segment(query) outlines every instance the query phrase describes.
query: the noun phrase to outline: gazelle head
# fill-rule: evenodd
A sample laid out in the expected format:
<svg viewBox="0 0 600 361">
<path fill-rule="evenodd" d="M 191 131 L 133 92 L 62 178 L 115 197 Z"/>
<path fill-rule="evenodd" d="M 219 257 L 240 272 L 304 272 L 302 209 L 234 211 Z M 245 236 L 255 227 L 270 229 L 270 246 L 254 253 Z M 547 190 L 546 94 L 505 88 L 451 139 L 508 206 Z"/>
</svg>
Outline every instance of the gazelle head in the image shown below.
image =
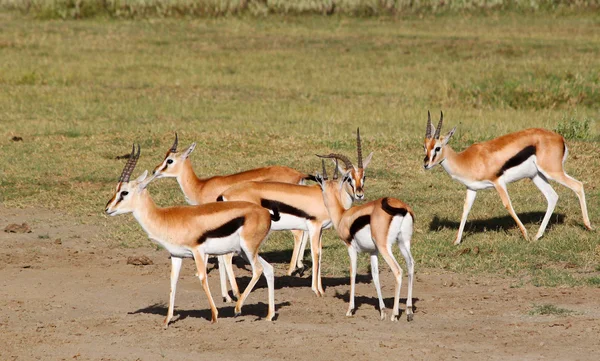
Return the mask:
<svg viewBox="0 0 600 361">
<path fill-rule="evenodd" d="M 373 157 L 373 152 L 371 152 L 363 162 L 362 155 L 362 148 L 359 128 L 357 128 L 357 157 L 358 161 L 357 166 L 354 166 L 347 156 L 336 153 L 331 153 L 327 155 L 318 155 L 319 157 L 335 159 L 336 167 L 336 174 L 338 169 L 343 174 L 348 176 L 344 176 L 344 182 L 343 184 L 347 191 L 354 199 L 359 200 L 364 199 L 365 170 Z M 337 160 L 342 161 L 343 165 L 338 163 Z"/>
<path fill-rule="evenodd" d="M 176 177 L 182 172 L 184 165 L 186 160 L 196 147 L 196 143 L 193 143 L 187 148 L 181 152 L 177 152 L 178 142 L 178 137 L 176 132 L 175 136 L 175 140 L 172 146 L 168 151 L 164 159 L 153 171 L 153 175 L 155 178 Z"/>
<path fill-rule="evenodd" d="M 443 125 L 443 112 L 441 112 L 440 119 L 437 128 L 433 127 L 431 120 L 430 112 L 428 110 L 428 119 L 424 144 L 425 157 L 424 160 L 424 168 L 427 170 L 444 161 L 445 157 L 444 152 L 444 148 L 456 130 L 455 126 L 447 135 L 440 137 L 440 133 Z"/>
<path fill-rule="evenodd" d="M 352 196 L 343 189 L 350 176 L 351 170 L 344 171 L 341 178 L 337 177 L 340 171 L 340 167 L 338 165 L 337 159 L 335 159 L 336 166 L 334 172 L 333 177 L 330 181 L 328 177 L 324 160 L 322 160 L 322 168 L 323 172 L 322 174 L 316 173 L 315 178 L 316 181 L 322 189 L 325 206 L 330 207 L 332 202 L 338 202 L 345 209 L 349 209 L 352 204 Z"/>
<path fill-rule="evenodd" d="M 140 149 L 139 144 L 137 154 L 135 152 L 135 145 L 134 145 L 130 156 L 124 168 L 120 177 L 114 194 L 107 204 L 105 210 L 106 214 L 113 216 L 133 212 L 141 194 L 149 183 L 155 178 L 151 176 L 152 177 L 147 178 L 148 171 L 146 170 L 141 176 L 130 182 L 130 177 L 134 170 L 140 155 Z"/>
</svg>

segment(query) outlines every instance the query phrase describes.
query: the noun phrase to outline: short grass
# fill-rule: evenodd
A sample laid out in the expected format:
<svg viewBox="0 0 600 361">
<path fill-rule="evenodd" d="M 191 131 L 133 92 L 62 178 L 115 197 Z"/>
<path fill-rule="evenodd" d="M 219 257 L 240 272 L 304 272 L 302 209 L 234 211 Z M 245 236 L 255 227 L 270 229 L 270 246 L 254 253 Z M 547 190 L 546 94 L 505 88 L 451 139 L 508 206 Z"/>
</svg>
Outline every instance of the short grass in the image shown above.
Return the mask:
<svg viewBox="0 0 600 361">
<path fill-rule="evenodd" d="M 470 215 L 462 246 L 453 246 L 466 190 L 439 168 L 426 172 L 422 168 L 422 146 L 427 110 L 445 111 L 446 127 L 459 126 L 452 142 L 455 149 L 527 127 L 542 127 L 570 132 L 567 172 L 585 183 L 592 224 L 599 225 L 600 177 L 598 110 L 600 95 L 600 19 L 597 14 L 556 16 L 551 14 L 423 17 L 411 19 L 390 18 L 307 17 L 229 18 L 193 20 L 186 19 L 39 21 L 10 12 L 0 14 L 0 197 L 5 207 L 46 207 L 68 215 L 77 221 L 103 227 L 96 241 L 119 247 L 152 247 L 131 215 L 108 218 L 102 212 L 125 162 L 114 158 L 128 152 L 133 141 L 141 144 L 142 154 L 136 174 L 158 165 L 178 130 L 182 146 L 195 141 L 199 145 L 192 157 L 196 172 L 201 176 L 230 173 L 264 165 L 281 164 L 311 173 L 321 166 L 314 152 L 344 152 L 355 158 L 355 128 L 360 125 L 365 152 L 376 151 L 368 172 L 367 197 L 395 196 L 412 205 L 417 216 L 412 248 L 418 270 L 427 267 L 473 274 L 491 274 L 514 279 L 515 286 L 528 283 L 543 286 L 596 285 L 600 260 L 600 236 L 584 229 L 576 195 L 560 185 L 554 186 L 561 197 L 544 239 L 534 242 L 523 239 L 493 190 L 480 192 Z M 530 180 L 509 186 L 513 204 L 532 236 L 537 230 L 547 203 Z M 342 243 L 330 229 L 324 236 L 324 275 L 331 276 L 347 275 L 348 259 Z M 174 180 L 158 180 L 149 190 L 160 205 L 184 204 L 184 200 Z M 264 248 L 268 251 L 290 253 L 290 234 L 274 234 Z M 360 272 L 367 272 L 367 259 L 363 254 Z"/>
<path fill-rule="evenodd" d="M 541 305 L 534 305 L 530 311 L 529 314 L 533 316 L 538 315 L 543 315 L 566 316 L 575 314 L 575 311 L 563 308 L 550 304 L 545 304 Z"/>
</svg>

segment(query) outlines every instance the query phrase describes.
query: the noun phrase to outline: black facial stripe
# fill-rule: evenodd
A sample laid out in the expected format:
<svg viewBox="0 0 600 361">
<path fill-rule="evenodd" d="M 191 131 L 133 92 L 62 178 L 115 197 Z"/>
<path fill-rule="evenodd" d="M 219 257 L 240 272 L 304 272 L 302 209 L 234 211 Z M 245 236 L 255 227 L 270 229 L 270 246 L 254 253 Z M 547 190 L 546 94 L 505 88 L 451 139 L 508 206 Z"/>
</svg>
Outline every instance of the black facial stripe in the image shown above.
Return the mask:
<svg viewBox="0 0 600 361">
<path fill-rule="evenodd" d="M 245 221 L 245 217 L 241 216 L 243 217 L 238 217 L 233 219 L 226 223 L 212 230 L 207 231 L 198 238 L 197 242 L 199 245 L 205 242 L 209 238 L 223 238 L 231 235 L 236 232 L 239 228 L 243 226 Z"/>
<path fill-rule="evenodd" d="M 528 159 L 532 156 L 536 154 L 536 147 L 532 145 L 526 147 L 520 151 L 514 156 L 509 159 L 501 168 L 496 174 L 497 177 L 499 177 L 507 170 L 511 168 L 515 167 L 519 165 Z"/>
<path fill-rule="evenodd" d="M 315 220 L 317 218 L 310 215 L 304 211 L 295 207 L 289 205 L 278 201 L 266 199 L 261 199 L 261 207 L 269 209 L 273 211 L 277 210 L 280 213 L 289 214 L 297 217 L 311 220 Z"/>
<path fill-rule="evenodd" d="M 363 215 L 355 219 L 350 228 L 350 234 L 347 240 L 345 240 L 349 243 L 350 243 L 356 234 L 358 232 L 367 225 L 370 224 L 370 215 Z"/>
<path fill-rule="evenodd" d="M 405 216 L 408 212 L 409 211 L 405 208 L 397 208 L 392 206 L 388 204 L 388 199 L 387 197 L 382 199 L 382 209 L 387 213 L 392 216 L 398 215 L 399 214 L 403 216 Z"/>
</svg>

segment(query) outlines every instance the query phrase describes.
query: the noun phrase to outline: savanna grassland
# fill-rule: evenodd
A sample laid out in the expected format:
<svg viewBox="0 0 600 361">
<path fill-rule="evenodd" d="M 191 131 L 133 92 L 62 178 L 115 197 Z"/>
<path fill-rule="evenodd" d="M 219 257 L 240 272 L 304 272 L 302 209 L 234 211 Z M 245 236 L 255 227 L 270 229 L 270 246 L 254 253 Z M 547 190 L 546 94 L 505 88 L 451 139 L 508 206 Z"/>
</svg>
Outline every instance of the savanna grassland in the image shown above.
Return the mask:
<svg viewBox="0 0 600 361">
<path fill-rule="evenodd" d="M 597 231 L 585 231 L 576 194 L 556 183 L 560 199 L 545 236 L 539 241 L 525 241 L 493 190 L 480 192 L 470 215 L 461 247 L 452 246 L 462 211 L 465 189 L 439 168 L 427 172 L 422 169 L 422 143 L 428 109 L 436 120 L 441 109 L 445 115 L 445 130 L 459 127 L 451 143 L 456 151 L 476 142 L 528 127 L 556 128 L 568 137 L 570 155 L 566 165 L 567 173 L 584 182 L 592 225 L 600 224 L 599 106 L 600 102 L 600 17 L 594 12 L 556 15 L 552 13 L 373 17 L 369 18 L 302 16 L 142 19 L 130 21 L 102 17 L 78 21 L 43 20 L 13 12 L 0 13 L 0 177 L 0 194 L 4 208 L 44 208 L 80 223 L 102 227 L 92 240 L 117 248 L 153 247 L 131 216 L 109 218 L 103 215 L 104 204 L 111 196 L 124 162 L 114 158 L 130 151 L 132 142 L 140 143 L 143 153 L 135 173 L 157 166 L 178 131 L 181 146 L 198 142 L 192 161 L 199 177 L 226 174 L 264 165 L 286 165 L 310 173 L 321 167 L 314 153 L 343 152 L 355 159 L 355 131 L 360 125 L 365 152 L 376 152 L 367 173 L 366 195 L 368 200 L 387 195 L 402 199 L 413 207 L 417 218 L 412 250 L 419 269 L 432 268 L 471 274 L 491 274 L 509 278 L 516 288 L 525 284 L 552 286 L 598 285 L 600 281 L 600 238 Z M 529 180 L 509 186 L 513 205 L 532 236 L 537 231 L 546 207 L 545 198 Z M 347 276 L 347 250 L 331 230 L 324 235 L 324 275 Z M 158 180 L 149 189 L 160 205 L 184 204 L 183 196 L 174 180 Z M 273 234 L 264 250 L 291 251 L 290 234 Z M 364 255 L 360 272 L 367 273 L 367 259 Z"/>
</svg>

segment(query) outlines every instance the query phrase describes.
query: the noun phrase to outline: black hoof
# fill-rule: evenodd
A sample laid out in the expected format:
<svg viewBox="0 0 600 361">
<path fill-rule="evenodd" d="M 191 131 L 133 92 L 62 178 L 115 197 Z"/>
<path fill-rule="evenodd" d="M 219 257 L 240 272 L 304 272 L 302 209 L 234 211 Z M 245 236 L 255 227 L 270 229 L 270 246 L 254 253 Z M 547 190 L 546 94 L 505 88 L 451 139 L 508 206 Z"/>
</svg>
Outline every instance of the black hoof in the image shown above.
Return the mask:
<svg viewBox="0 0 600 361">
<path fill-rule="evenodd" d="M 241 316 L 241 312 L 235 312 L 234 314 L 234 318 L 238 318 L 237 317 Z"/>
<path fill-rule="evenodd" d="M 413 318 L 414 314 L 407 314 L 407 321 L 409 322 L 413 321 Z"/>
</svg>

